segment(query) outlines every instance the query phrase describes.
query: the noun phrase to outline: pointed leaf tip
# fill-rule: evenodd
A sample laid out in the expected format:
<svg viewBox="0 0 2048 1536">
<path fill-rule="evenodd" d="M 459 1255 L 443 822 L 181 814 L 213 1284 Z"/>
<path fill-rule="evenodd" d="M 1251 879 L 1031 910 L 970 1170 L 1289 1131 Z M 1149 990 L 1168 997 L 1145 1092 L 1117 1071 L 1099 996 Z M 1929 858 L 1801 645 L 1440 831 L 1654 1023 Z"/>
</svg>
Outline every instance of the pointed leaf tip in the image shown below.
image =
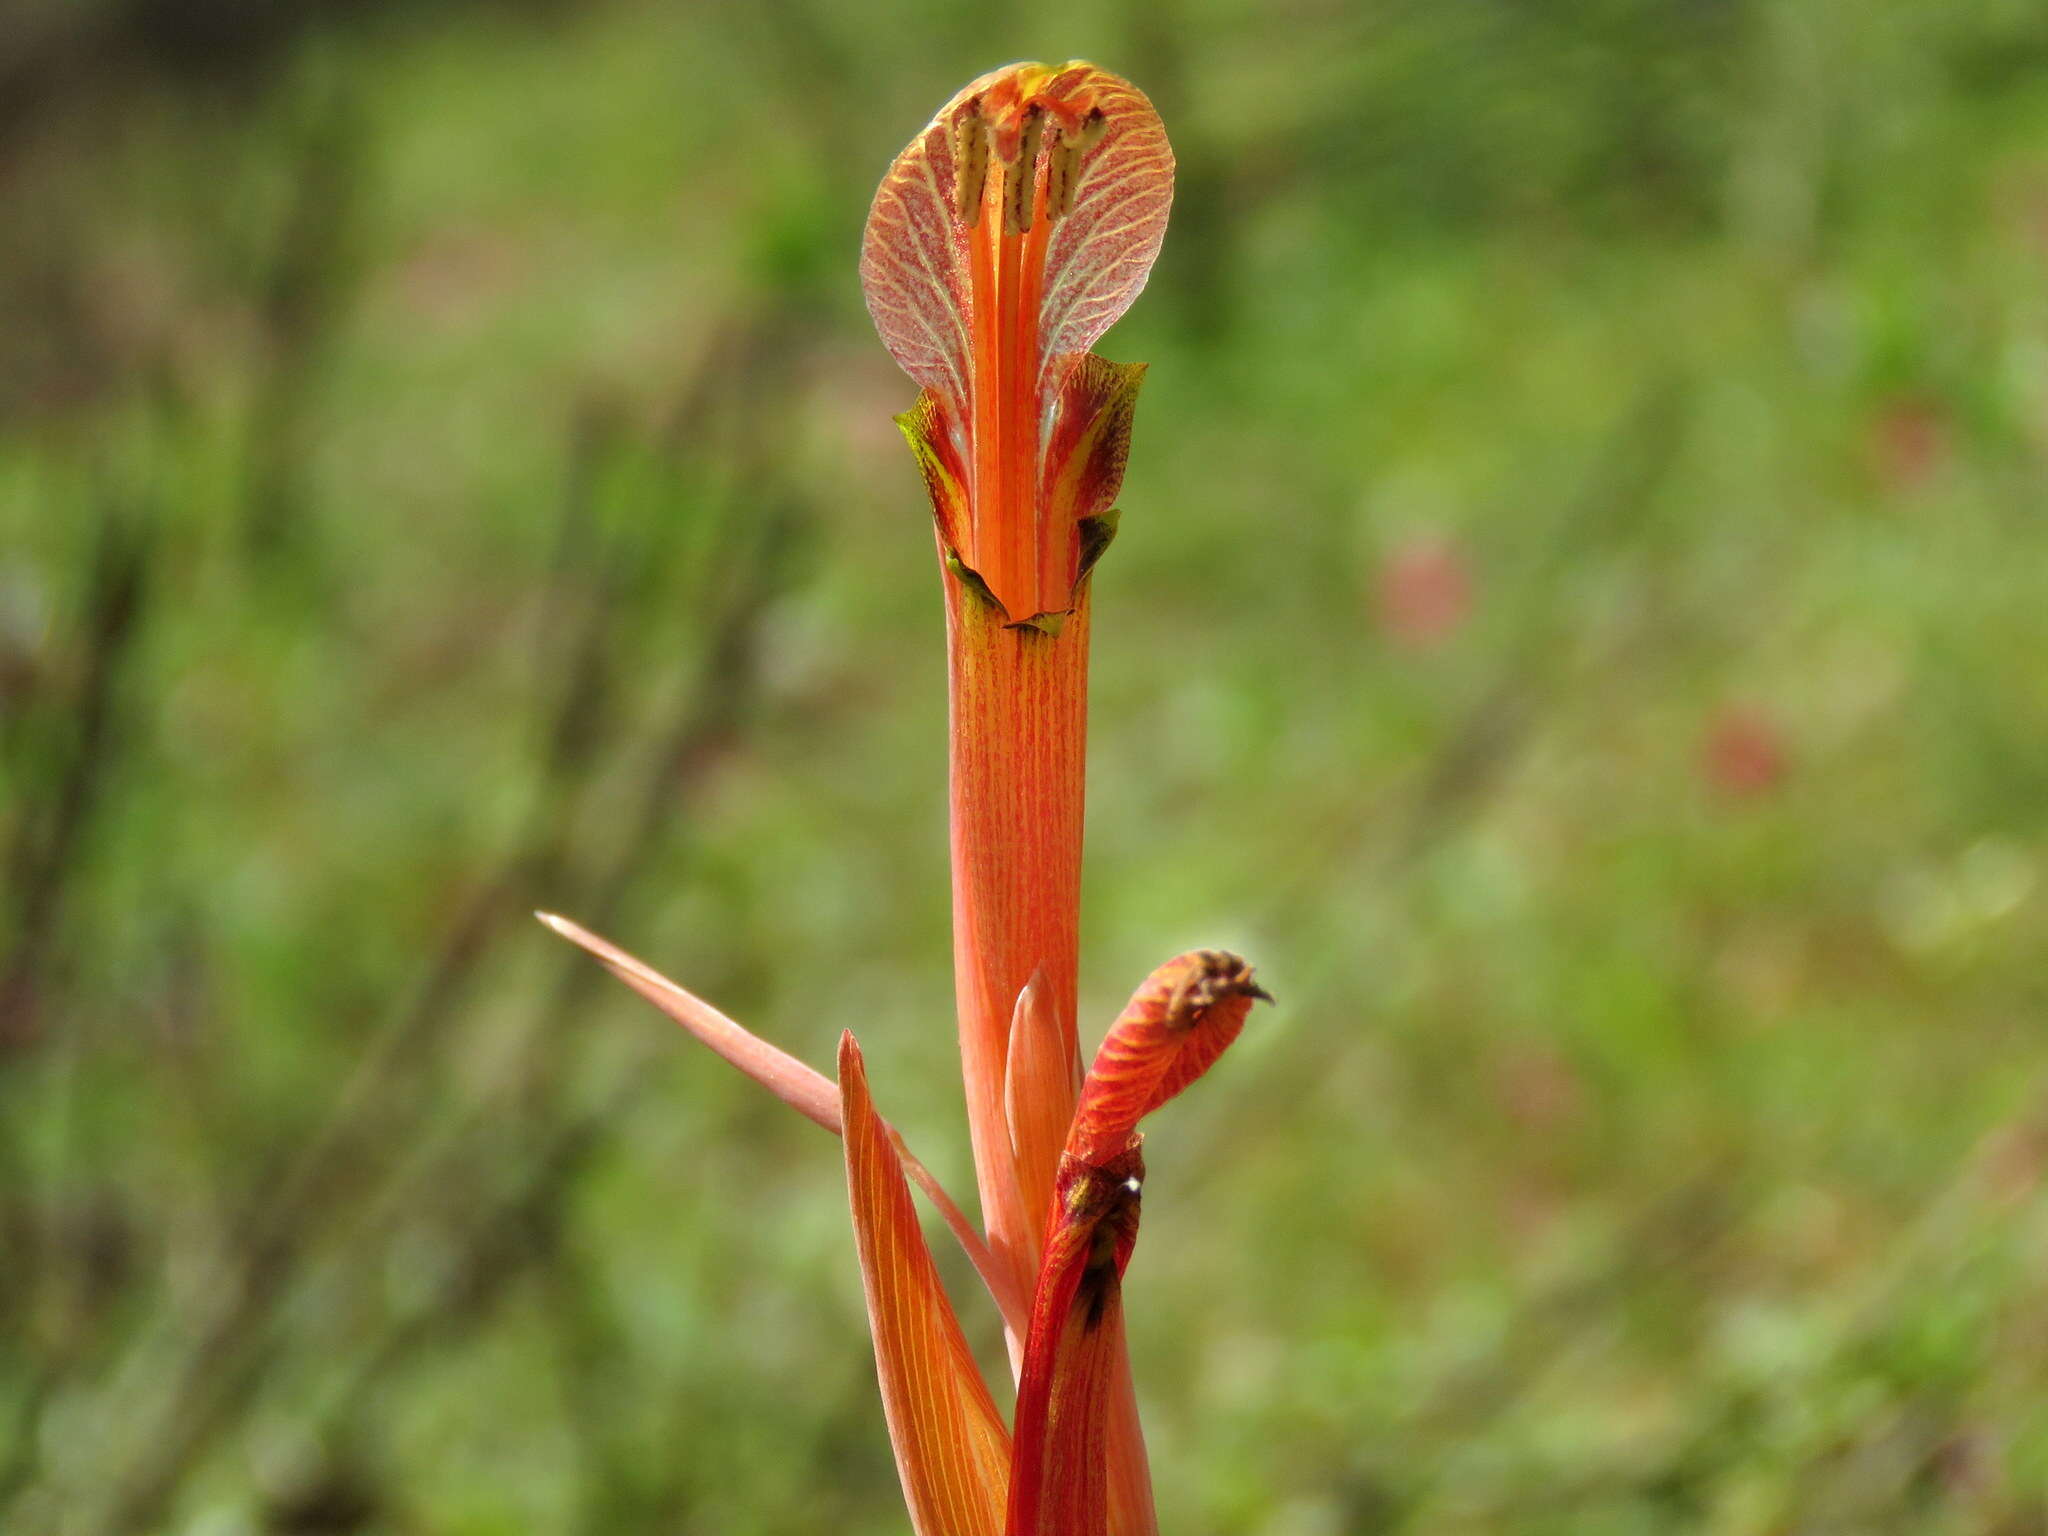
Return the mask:
<svg viewBox="0 0 2048 1536">
<path fill-rule="evenodd" d="M 542 923 L 588 952 L 623 982 L 674 1020 L 707 1047 L 823 1128 L 839 1132 L 838 1094 L 829 1080 L 808 1065 L 762 1039 L 642 961 L 572 921 L 556 914 L 540 913 Z"/>
<path fill-rule="evenodd" d="M 840 1096 L 834 1084 L 806 1064 L 755 1035 L 647 964 L 569 919 L 541 911 L 535 915 L 552 930 L 584 949 L 616 976 L 722 1058 L 826 1130 L 842 1135 Z M 892 1127 L 887 1131 L 904 1170 L 929 1198 L 988 1289 L 1006 1323 L 1021 1334 L 1028 1304 L 1007 1267 L 998 1265 L 984 1240 L 940 1183 L 910 1151 Z"/>
</svg>

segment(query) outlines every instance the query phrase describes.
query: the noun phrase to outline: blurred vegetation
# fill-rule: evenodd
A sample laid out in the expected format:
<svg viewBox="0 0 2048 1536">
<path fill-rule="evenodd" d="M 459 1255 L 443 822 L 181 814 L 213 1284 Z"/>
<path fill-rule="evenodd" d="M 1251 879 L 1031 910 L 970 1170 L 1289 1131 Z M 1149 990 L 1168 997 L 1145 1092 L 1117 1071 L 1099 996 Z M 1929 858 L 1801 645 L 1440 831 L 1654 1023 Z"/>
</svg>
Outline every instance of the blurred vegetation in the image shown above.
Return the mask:
<svg viewBox="0 0 2048 1536">
<path fill-rule="evenodd" d="M 857 1028 L 887 1110 L 957 1189 L 968 1185 L 947 980 L 941 630 L 922 493 L 888 418 L 911 394 L 871 338 L 853 274 L 866 197 L 888 158 L 963 79 L 1009 57 L 1095 57 L 1153 93 L 1183 160 L 1176 227 L 1150 292 L 1104 350 L 1152 361 L 1119 541 L 1099 573 L 1085 969 L 1094 1031 L 1156 960 L 1197 942 L 1241 947 L 1280 996 L 1213 1080 L 1159 1121 L 1130 1309 L 1166 1530 L 1198 1533 L 2048 1532 L 2048 667 L 2042 517 L 2048 433 L 2048 13 L 2034 0 L 1418 0 L 1044 4 L 999 20 L 935 3 L 377 5 L 355 0 L 4 0 L 0 28 L 0 1529 L 20 1535 L 901 1531 L 832 1144 L 694 1048 L 526 916 L 546 904 L 599 927 L 814 1063 Z"/>
</svg>

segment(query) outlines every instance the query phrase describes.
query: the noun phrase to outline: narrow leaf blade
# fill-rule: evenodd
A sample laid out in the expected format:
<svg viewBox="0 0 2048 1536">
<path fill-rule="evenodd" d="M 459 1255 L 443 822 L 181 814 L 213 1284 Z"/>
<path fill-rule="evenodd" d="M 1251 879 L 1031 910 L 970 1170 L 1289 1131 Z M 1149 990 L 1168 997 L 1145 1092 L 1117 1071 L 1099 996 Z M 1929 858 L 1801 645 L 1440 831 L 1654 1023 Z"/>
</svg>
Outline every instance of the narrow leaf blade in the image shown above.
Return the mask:
<svg viewBox="0 0 2048 1536">
<path fill-rule="evenodd" d="M 861 1055 L 850 1033 L 841 1038 L 839 1065 L 848 1188 L 884 1410 L 916 1536 L 993 1536 L 1001 1530 L 1009 1476 L 1010 1440 L 965 1341 L 930 1256 L 887 1128 L 874 1110 Z"/>
<path fill-rule="evenodd" d="M 839 1090 L 819 1072 L 757 1036 L 641 960 L 565 917 L 541 911 L 535 915 L 553 931 L 584 949 L 621 980 L 733 1066 L 834 1135 L 843 1133 Z M 941 1184 L 890 1127 L 889 1134 L 906 1173 L 928 1197 L 975 1268 L 1009 1327 L 1021 1338 L 1028 1304 L 1010 1266 L 998 1264 L 986 1243 Z"/>
<path fill-rule="evenodd" d="M 622 981 L 726 1061 L 822 1127 L 837 1134 L 841 1130 L 839 1095 L 830 1080 L 803 1062 L 767 1042 L 643 962 L 571 920 L 550 912 L 535 913 L 548 928 L 586 950 Z"/>
</svg>

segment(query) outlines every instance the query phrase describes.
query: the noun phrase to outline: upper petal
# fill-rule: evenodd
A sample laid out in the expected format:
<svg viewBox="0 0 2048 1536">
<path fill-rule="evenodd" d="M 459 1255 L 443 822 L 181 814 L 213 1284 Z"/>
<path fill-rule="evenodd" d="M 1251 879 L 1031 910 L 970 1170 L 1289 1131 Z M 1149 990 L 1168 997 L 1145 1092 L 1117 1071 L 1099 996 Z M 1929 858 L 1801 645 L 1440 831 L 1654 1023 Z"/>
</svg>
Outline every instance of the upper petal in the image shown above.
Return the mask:
<svg viewBox="0 0 2048 1536">
<path fill-rule="evenodd" d="M 885 346 L 908 375 L 957 406 L 965 401 L 973 374 L 970 230 L 982 214 L 979 195 L 962 197 L 975 178 L 974 158 L 1001 157 L 1013 116 L 1042 101 L 1053 123 L 1067 122 L 1070 132 L 1045 141 L 1043 181 L 1059 174 L 1068 184 L 1054 195 L 1063 206 L 1045 246 L 1036 349 L 1048 378 L 1067 355 L 1086 352 L 1141 293 L 1163 240 L 1172 202 L 1174 160 L 1163 125 L 1148 99 L 1126 80 L 1082 60 L 1063 65 L 1013 64 L 983 75 L 957 93 L 895 159 L 875 194 L 864 236 L 861 273 L 866 302 Z M 982 114 L 990 140 L 961 132 L 968 114 Z M 1063 142 L 1070 160 L 1055 166 Z"/>
</svg>

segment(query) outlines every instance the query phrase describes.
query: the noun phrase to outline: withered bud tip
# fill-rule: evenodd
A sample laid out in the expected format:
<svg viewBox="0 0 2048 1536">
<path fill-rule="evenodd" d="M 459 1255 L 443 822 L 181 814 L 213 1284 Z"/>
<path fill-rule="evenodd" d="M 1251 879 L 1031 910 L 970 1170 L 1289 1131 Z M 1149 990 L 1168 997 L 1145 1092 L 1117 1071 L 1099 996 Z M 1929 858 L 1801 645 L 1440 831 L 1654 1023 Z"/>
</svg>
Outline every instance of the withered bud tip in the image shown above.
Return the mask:
<svg viewBox="0 0 2048 1536">
<path fill-rule="evenodd" d="M 1171 1006 L 1175 1014 L 1201 1012 L 1228 998 L 1242 996 L 1271 1002 L 1271 997 L 1254 981 L 1252 967 L 1239 956 L 1220 950 L 1201 950 L 1193 953 L 1194 970 L 1176 990 Z"/>
</svg>

